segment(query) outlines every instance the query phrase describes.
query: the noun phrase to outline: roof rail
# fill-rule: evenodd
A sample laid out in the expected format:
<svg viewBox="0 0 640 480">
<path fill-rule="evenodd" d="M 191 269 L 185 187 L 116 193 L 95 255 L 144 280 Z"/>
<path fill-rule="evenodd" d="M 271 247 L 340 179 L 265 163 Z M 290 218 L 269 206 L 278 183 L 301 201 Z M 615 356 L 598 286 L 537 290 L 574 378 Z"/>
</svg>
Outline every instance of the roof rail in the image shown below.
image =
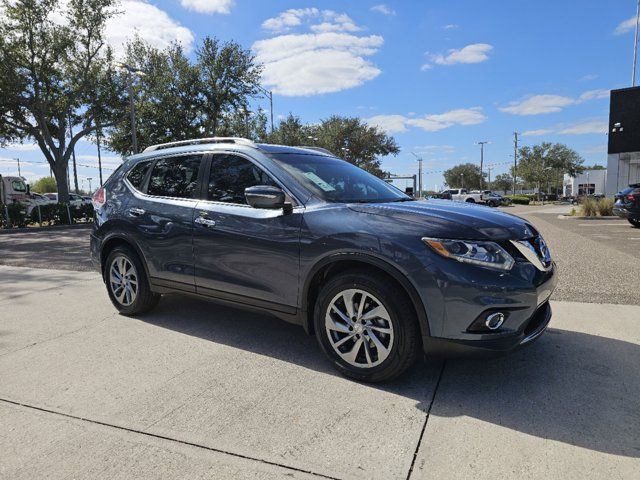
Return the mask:
<svg viewBox="0 0 640 480">
<path fill-rule="evenodd" d="M 257 148 L 257 145 L 249 139 L 237 137 L 209 137 L 207 138 L 195 139 L 172 142 L 154 145 L 148 147 L 144 149 L 144 152 L 150 152 L 175 147 L 182 146 L 206 144 L 224 143 L 245 145 Z"/>
<path fill-rule="evenodd" d="M 303 148 L 312 150 L 327 154 L 332 156 L 336 156 L 330 151 L 322 147 L 312 146 L 301 146 L 298 148 Z"/>
</svg>

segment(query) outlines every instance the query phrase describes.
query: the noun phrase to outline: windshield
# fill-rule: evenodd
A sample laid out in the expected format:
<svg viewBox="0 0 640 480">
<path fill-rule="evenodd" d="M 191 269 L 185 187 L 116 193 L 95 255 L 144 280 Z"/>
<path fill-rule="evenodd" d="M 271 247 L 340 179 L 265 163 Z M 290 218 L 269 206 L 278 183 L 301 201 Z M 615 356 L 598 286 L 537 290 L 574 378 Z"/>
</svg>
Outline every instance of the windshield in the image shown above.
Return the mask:
<svg viewBox="0 0 640 480">
<path fill-rule="evenodd" d="M 326 201 L 340 203 L 374 203 L 400 201 L 408 201 L 413 199 L 393 186 L 373 175 L 343 160 L 337 158 L 317 155 L 278 153 L 271 156 L 298 181 L 315 194 Z"/>
<path fill-rule="evenodd" d="M 16 180 L 12 181 L 12 189 L 17 192 L 25 192 L 27 191 L 26 184 L 21 180 Z"/>
</svg>

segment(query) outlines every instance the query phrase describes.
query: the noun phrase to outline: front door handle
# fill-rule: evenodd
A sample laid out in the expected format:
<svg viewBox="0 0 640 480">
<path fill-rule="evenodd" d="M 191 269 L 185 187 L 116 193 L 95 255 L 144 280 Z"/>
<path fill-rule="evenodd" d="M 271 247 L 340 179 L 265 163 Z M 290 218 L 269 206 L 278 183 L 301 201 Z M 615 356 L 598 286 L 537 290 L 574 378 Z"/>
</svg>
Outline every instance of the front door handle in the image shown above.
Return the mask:
<svg viewBox="0 0 640 480">
<path fill-rule="evenodd" d="M 129 216 L 133 217 L 137 217 L 145 214 L 146 213 L 144 209 L 138 208 L 130 208 L 128 211 Z"/>
<path fill-rule="evenodd" d="M 200 216 L 195 219 L 195 223 L 208 228 L 212 228 L 215 227 L 216 223 L 215 221 L 202 216 Z"/>
</svg>

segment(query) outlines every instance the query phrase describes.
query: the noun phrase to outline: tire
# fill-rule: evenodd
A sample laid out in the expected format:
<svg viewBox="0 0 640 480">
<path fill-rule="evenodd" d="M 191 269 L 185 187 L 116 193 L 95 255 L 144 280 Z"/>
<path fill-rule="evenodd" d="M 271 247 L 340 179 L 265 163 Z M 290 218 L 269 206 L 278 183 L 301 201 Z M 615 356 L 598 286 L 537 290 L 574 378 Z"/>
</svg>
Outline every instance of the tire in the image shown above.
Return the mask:
<svg viewBox="0 0 640 480">
<path fill-rule="evenodd" d="M 628 219 L 629 223 L 636 228 L 640 228 L 640 219 L 636 218 L 635 219 L 629 218 Z"/>
<path fill-rule="evenodd" d="M 469 198 L 464 201 L 467 203 L 476 203 L 474 199 L 473 198 Z"/>
<path fill-rule="evenodd" d="M 316 335 L 321 348 L 336 369 L 346 376 L 365 382 L 382 382 L 396 378 L 408 369 L 417 359 L 421 349 L 420 333 L 415 311 L 411 302 L 404 291 L 384 277 L 365 271 L 354 270 L 346 272 L 330 279 L 321 289 L 314 310 L 314 323 Z M 345 298 L 351 298 L 352 312 L 357 321 L 345 322 L 345 314 L 348 314 Z M 364 295 L 367 296 L 360 316 L 357 309 Z M 347 361 L 350 352 L 354 361 Z M 341 316 L 332 306 L 343 312 Z M 374 310 L 381 315 L 371 314 Z M 363 317 L 358 324 L 359 316 Z M 352 352 L 357 348 L 354 356 Z"/>
<path fill-rule="evenodd" d="M 151 311 L 157 304 L 161 295 L 152 292 L 145 269 L 136 253 L 130 248 L 123 246 L 118 246 L 110 252 L 105 263 L 104 278 L 110 300 L 120 313 L 127 316 L 135 316 Z M 126 288 L 119 280 L 117 272 L 124 271 Z"/>
</svg>

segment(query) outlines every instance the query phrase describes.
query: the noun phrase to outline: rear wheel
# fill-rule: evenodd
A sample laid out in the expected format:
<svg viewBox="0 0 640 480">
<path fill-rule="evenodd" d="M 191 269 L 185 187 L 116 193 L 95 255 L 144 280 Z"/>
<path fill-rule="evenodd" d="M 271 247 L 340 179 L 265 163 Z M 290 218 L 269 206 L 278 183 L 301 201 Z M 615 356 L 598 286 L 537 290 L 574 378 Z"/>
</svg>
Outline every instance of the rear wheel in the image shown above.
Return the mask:
<svg viewBox="0 0 640 480">
<path fill-rule="evenodd" d="M 380 276 L 365 272 L 353 271 L 330 279 L 320 292 L 314 313 L 315 329 L 321 348 L 337 369 L 345 375 L 362 381 L 377 382 L 389 380 L 399 376 L 414 363 L 419 353 L 420 347 L 419 329 L 413 305 L 401 289 Z"/>
<path fill-rule="evenodd" d="M 634 227 L 639 228 L 640 228 L 640 219 L 636 218 L 635 219 L 629 218 L 628 220 Z"/>
<path fill-rule="evenodd" d="M 160 295 L 152 292 L 148 280 L 145 270 L 138 257 L 130 248 L 120 246 L 115 248 L 109 253 L 105 265 L 105 279 L 109 296 L 114 305 L 122 314 L 134 316 L 148 312 L 157 305 Z"/>
<path fill-rule="evenodd" d="M 467 200 L 466 198 L 466 203 L 476 203 L 474 199 L 472 198 L 468 198 Z"/>
</svg>

